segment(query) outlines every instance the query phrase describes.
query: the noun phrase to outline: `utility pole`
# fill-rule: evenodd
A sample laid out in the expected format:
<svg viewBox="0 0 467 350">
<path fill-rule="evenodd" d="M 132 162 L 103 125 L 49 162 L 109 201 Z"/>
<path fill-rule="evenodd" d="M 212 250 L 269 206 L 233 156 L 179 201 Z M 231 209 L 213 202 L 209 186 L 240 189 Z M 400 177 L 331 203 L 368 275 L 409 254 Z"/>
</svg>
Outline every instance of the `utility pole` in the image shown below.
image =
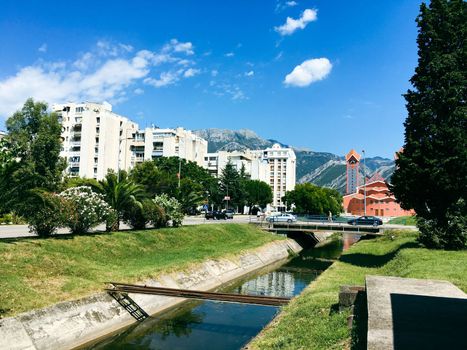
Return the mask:
<svg viewBox="0 0 467 350">
<path fill-rule="evenodd" d="M 365 154 L 365 150 L 362 150 L 363 156 L 363 168 L 364 186 L 364 216 L 368 215 L 367 214 L 366 193 L 366 165 Z"/>
<path fill-rule="evenodd" d="M 178 177 L 178 188 L 180 188 L 181 184 L 181 159 L 179 154 L 179 162 Z"/>
</svg>

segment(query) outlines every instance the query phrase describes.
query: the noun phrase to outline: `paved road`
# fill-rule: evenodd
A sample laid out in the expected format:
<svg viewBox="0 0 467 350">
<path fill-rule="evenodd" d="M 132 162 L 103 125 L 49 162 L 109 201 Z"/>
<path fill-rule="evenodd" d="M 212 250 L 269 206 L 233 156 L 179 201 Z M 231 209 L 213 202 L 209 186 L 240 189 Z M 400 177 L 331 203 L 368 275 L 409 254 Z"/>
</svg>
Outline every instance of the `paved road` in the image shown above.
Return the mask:
<svg viewBox="0 0 467 350">
<path fill-rule="evenodd" d="M 190 216 L 186 217 L 183 222 L 183 225 L 213 224 L 216 223 L 246 223 L 257 220 L 255 216 L 241 215 L 237 215 L 231 220 L 207 220 L 202 216 L 196 216 L 198 217 Z M 36 235 L 30 233 L 27 225 L 0 225 L 0 239 L 5 238 L 35 237 Z M 64 229 L 62 228 L 57 231 L 58 234 L 65 234 L 69 233 L 69 229 Z M 105 225 L 99 225 L 93 231 L 105 231 Z M 121 229 L 129 229 L 129 226 L 123 223 L 121 225 Z"/>
<path fill-rule="evenodd" d="M 189 216 L 184 218 L 183 225 L 215 224 L 234 223 L 239 223 L 258 222 L 257 216 L 239 215 L 235 215 L 232 220 L 207 220 L 202 216 Z M 30 233 L 27 225 L 0 225 L 0 239 L 5 238 L 35 237 L 35 235 Z M 382 228 L 397 229 L 416 230 L 416 226 L 393 225 L 385 224 Z M 95 228 L 95 231 L 105 231 L 105 225 L 101 225 Z M 69 233 L 68 229 L 59 229 L 57 233 L 62 234 Z M 312 222 L 313 224 L 320 225 L 327 225 L 327 222 Z M 122 223 L 121 225 L 121 229 L 129 229 L 129 227 Z M 340 225 L 349 226 L 345 223 L 341 223 Z M 335 223 L 334 225 L 339 225 Z"/>
</svg>

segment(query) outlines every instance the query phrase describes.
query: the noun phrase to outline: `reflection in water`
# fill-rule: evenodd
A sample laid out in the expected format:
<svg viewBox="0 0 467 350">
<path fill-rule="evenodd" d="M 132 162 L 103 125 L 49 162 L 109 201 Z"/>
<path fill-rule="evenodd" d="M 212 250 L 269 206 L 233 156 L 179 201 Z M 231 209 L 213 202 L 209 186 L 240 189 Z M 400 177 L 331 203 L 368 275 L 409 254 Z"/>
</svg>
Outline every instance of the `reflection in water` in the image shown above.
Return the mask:
<svg viewBox="0 0 467 350">
<path fill-rule="evenodd" d="M 239 349 L 260 332 L 263 327 L 269 323 L 278 311 L 277 307 L 206 301 L 190 301 L 177 308 L 156 317 L 152 317 L 98 343 L 84 348 L 89 349 L 189 349 L 193 350 L 226 349 Z M 245 294 L 291 297 L 299 293 L 337 258 L 345 247 L 353 242 L 351 237 L 344 237 L 344 240 L 336 240 L 324 247 L 305 250 L 298 256 L 273 271 L 263 272 L 258 275 L 225 287 L 221 291 Z"/>
</svg>

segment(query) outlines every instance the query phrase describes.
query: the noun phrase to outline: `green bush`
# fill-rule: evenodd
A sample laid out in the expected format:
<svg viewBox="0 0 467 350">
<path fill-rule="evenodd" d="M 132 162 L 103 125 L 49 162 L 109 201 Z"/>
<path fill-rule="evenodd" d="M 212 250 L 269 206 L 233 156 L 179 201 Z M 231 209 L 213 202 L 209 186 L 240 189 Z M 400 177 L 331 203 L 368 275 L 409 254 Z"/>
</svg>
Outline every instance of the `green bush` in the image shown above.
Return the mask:
<svg viewBox="0 0 467 350">
<path fill-rule="evenodd" d="M 419 240 L 422 244 L 429 248 L 454 249 L 465 249 L 467 246 L 467 215 L 466 204 L 464 200 L 460 198 L 456 204 L 448 209 L 446 220 L 427 219 L 419 217 L 417 221 L 417 225 L 420 231 Z"/>
<path fill-rule="evenodd" d="M 172 222 L 172 226 L 176 227 L 181 226 L 184 216 L 181 205 L 176 199 L 165 194 L 163 194 L 155 197 L 153 201 L 156 205 L 161 207 L 165 213 L 165 218 L 166 226 L 170 220 Z"/>
<path fill-rule="evenodd" d="M 111 208 L 104 200 L 103 195 L 93 192 L 91 188 L 87 186 L 70 187 L 58 195 L 69 202 L 72 207 L 65 217 L 64 225 L 70 228 L 72 234 L 85 233 L 105 220 L 110 214 Z"/>
<path fill-rule="evenodd" d="M 69 201 L 53 193 L 35 189 L 28 192 L 24 202 L 19 208 L 21 214 L 29 224 L 30 231 L 41 237 L 47 237 L 53 234 L 57 228 L 63 226 L 66 218 L 73 209 Z"/>
</svg>

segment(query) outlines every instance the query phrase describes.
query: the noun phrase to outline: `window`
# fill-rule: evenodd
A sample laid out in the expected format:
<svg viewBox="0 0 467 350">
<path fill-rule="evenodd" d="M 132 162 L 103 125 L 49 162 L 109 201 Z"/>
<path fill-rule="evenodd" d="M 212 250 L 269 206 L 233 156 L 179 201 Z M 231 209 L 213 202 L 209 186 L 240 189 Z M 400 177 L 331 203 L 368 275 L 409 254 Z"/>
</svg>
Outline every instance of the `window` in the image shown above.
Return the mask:
<svg viewBox="0 0 467 350">
<path fill-rule="evenodd" d="M 100 128 L 98 127 L 96 127 L 96 133 L 98 134 L 100 132 Z"/>
<path fill-rule="evenodd" d="M 96 117 L 96 123 L 99 124 L 100 122 L 100 117 Z"/>
<path fill-rule="evenodd" d="M 95 139 L 97 145 L 99 142 L 99 137 L 97 137 Z"/>
<path fill-rule="evenodd" d="M 84 107 L 76 107 L 75 110 L 76 113 L 80 113 L 84 112 Z"/>
</svg>

